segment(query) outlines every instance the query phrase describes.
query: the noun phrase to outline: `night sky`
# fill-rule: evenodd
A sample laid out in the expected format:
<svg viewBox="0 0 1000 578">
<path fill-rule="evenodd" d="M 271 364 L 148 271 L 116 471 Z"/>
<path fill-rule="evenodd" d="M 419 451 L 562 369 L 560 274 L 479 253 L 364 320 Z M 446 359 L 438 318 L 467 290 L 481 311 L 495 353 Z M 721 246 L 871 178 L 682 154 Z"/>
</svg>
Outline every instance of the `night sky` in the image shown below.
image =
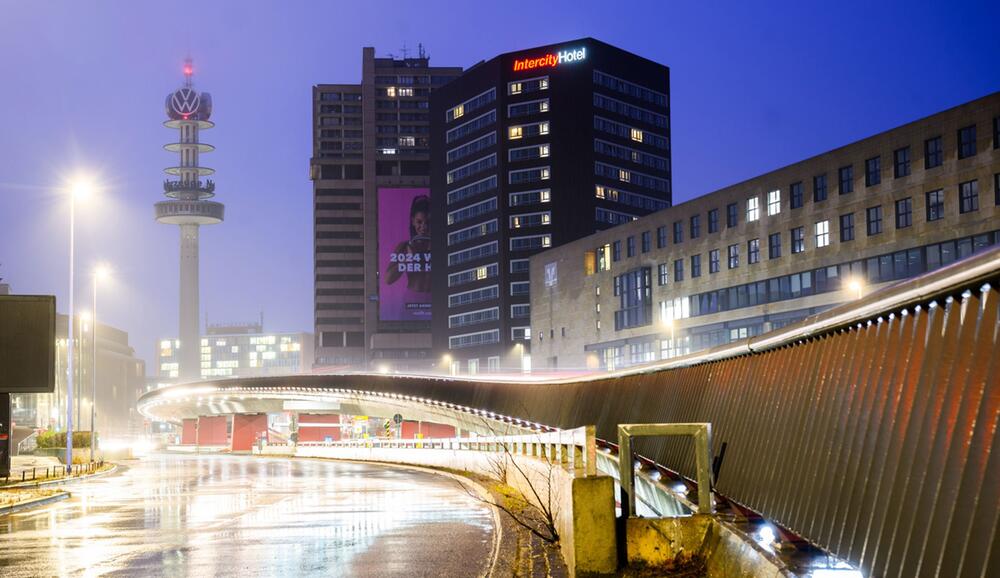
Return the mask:
<svg viewBox="0 0 1000 578">
<path fill-rule="evenodd" d="M 175 164 L 177 156 L 162 149 L 177 133 L 163 127 L 165 95 L 181 85 L 183 58 L 195 58 L 195 87 L 213 94 L 215 127 L 201 136 L 218 150 L 202 157 L 202 164 L 216 169 L 217 200 L 226 204 L 226 223 L 201 229 L 201 308 L 212 323 L 253 321 L 263 310 L 267 329 L 312 331 L 311 187 L 307 171 L 311 150 L 311 85 L 359 81 L 362 45 L 399 56 L 423 43 L 434 65 L 468 66 L 501 53 L 590 35 L 671 67 L 674 201 L 678 203 L 904 123 L 1000 90 L 1000 2 L 654 2 L 362 2 L 40 2 L 0 0 L 0 273 L 17 293 L 55 294 L 64 313 L 68 291 L 68 203 L 60 188 L 75 174 L 87 174 L 100 185 L 100 196 L 78 211 L 78 302 L 89 309 L 90 289 L 81 275 L 100 259 L 113 265 L 116 279 L 101 292 L 101 319 L 129 332 L 131 342 L 154 375 L 154 342 L 177 331 L 178 229 L 154 222 L 152 205 L 162 197 L 163 167 Z"/>
</svg>

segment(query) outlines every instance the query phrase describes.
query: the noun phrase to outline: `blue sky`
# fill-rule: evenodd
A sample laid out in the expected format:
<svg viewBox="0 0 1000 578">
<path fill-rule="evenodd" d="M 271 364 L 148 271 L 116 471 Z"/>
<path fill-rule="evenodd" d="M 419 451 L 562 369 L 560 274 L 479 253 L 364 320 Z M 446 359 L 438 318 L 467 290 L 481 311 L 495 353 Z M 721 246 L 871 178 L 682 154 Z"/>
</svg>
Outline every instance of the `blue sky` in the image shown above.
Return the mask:
<svg viewBox="0 0 1000 578">
<path fill-rule="evenodd" d="M 219 150 L 203 157 L 203 164 L 217 169 L 218 200 L 227 205 L 227 221 L 202 231 L 202 308 L 212 322 L 254 320 L 262 310 L 270 330 L 312 330 L 310 139 L 310 88 L 315 83 L 358 82 L 362 46 L 374 46 L 380 56 L 424 43 L 433 64 L 467 66 L 500 53 L 589 35 L 670 66 L 675 203 L 680 202 L 1000 89 L 1000 3 L 994 2 L 567 2 L 420 3 L 244 2 L 0 1 L 0 111 L 0 274 L 20 293 L 56 294 L 62 311 L 67 297 L 68 205 L 58 190 L 73 173 L 89 173 L 101 184 L 101 196 L 80 211 L 77 256 L 82 271 L 98 260 L 111 262 L 117 278 L 102 294 L 102 317 L 130 333 L 134 348 L 152 365 L 154 340 L 177 331 L 177 228 L 154 223 L 151 206 L 161 198 L 162 169 L 175 159 L 161 147 L 175 136 L 162 126 L 164 96 L 180 85 L 182 60 L 189 53 L 195 58 L 196 86 L 213 94 L 217 127 L 202 136 Z M 90 302 L 89 286 L 80 284 L 76 298 Z"/>
</svg>

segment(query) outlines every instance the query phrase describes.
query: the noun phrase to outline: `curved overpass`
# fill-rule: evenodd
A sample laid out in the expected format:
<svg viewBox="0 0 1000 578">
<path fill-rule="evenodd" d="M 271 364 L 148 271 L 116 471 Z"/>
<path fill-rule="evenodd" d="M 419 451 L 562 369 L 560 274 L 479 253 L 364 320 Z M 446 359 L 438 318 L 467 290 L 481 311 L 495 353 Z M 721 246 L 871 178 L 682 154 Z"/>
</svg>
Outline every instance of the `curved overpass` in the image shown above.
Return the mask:
<svg viewBox="0 0 1000 578">
<path fill-rule="evenodd" d="M 139 400 L 140 411 L 149 418 L 170 420 L 235 410 L 278 411 L 287 401 L 328 399 L 360 413 L 389 416 L 400 410 L 474 431 L 501 427 L 565 429 L 595 424 L 598 437 L 614 440 L 618 423 L 712 422 L 715 454 L 727 446 L 715 488 L 722 494 L 862 568 L 866 574 L 910 576 L 940 567 L 936 575 L 965 575 L 954 569 L 994 571 L 990 559 L 1000 506 L 1000 452 L 998 420 L 1000 369 L 996 360 L 1000 263 L 998 248 L 762 336 L 690 356 L 617 373 L 560 380 L 473 380 L 447 377 L 368 374 L 304 375 L 202 382 L 150 392 Z M 695 478 L 695 463 L 685 440 L 644 439 L 639 451 L 687 477 Z"/>
</svg>

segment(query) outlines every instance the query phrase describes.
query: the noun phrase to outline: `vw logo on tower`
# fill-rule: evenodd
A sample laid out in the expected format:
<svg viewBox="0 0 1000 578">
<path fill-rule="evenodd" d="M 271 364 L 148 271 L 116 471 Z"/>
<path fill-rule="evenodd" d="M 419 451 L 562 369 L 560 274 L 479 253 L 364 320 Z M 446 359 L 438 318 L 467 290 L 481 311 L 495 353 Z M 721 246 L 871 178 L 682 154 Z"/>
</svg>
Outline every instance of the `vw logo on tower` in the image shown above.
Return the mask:
<svg viewBox="0 0 1000 578">
<path fill-rule="evenodd" d="M 173 112 L 182 117 L 188 117 L 197 112 L 200 105 L 200 94 L 191 88 L 184 87 L 173 93 L 170 100 L 170 106 Z"/>
</svg>

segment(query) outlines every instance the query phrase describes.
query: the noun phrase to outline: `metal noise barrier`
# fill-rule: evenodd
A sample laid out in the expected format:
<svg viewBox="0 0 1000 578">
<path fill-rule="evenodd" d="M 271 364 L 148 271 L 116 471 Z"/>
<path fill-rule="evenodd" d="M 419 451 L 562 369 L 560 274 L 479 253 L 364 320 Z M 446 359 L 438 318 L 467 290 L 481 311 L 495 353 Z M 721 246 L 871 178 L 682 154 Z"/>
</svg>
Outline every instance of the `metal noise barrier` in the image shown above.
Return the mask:
<svg viewBox="0 0 1000 578">
<path fill-rule="evenodd" d="M 987 285 L 980 290 L 879 318 L 873 321 L 774 350 L 651 375 L 659 392 L 645 389 L 631 400 L 636 422 L 654 413 L 640 409 L 657 397 L 674 401 L 656 404 L 655 418 L 667 422 L 711 421 L 716 442 L 728 442 L 727 459 L 716 486 L 719 492 L 746 505 L 862 568 L 866 576 L 930 576 L 951 577 L 1000 575 L 1000 549 L 994 548 L 1000 497 L 1000 448 L 997 444 L 1000 373 L 997 360 L 998 291 Z M 668 439 L 644 452 L 690 476 L 694 471 L 690 449 Z"/>
</svg>

